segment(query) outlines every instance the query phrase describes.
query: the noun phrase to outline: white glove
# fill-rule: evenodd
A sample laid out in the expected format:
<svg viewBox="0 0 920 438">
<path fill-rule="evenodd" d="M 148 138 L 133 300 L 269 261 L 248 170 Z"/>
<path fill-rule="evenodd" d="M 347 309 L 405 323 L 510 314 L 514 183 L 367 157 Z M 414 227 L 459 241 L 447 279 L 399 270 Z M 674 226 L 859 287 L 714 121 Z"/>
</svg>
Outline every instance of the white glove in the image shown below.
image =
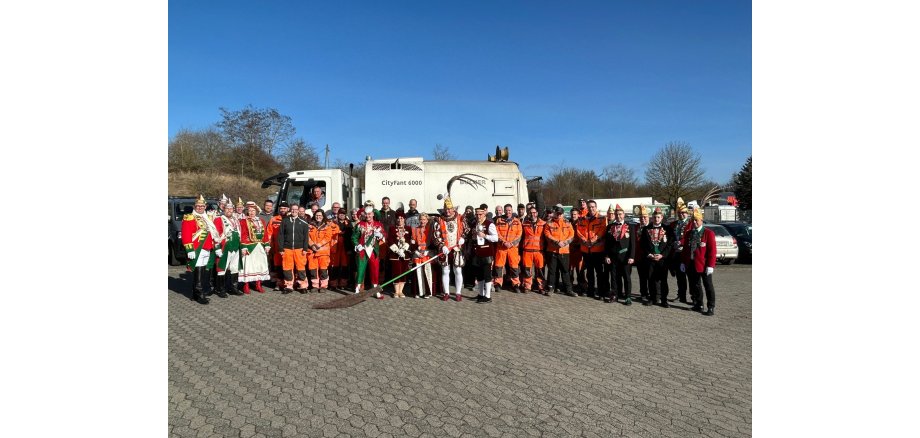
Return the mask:
<svg viewBox="0 0 920 438">
<path fill-rule="evenodd" d="M 445 255 L 449 254 L 449 248 L 447 246 L 443 246 L 442 249 L 443 254 L 445 254 Z"/>
<path fill-rule="evenodd" d="M 685 264 L 682 263 L 680 266 L 680 270 L 681 272 L 685 272 L 686 266 L 685 268 Z"/>
<path fill-rule="evenodd" d="M 460 238 L 459 238 L 458 242 L 458 246 L 462 246 L 465 242 L 465 241 L 462 237 Z"/>
<path fill-rule="evenodd" d="M 382 233 L 378 232 L 380 231 L 375 231 L 374 236 L 379 239 L 382 239 L 383 237 Z"/>
<path fill-rule="evenodd" d="M 187 258 L 190 259 L 194 258 L 195 253 L 194 252 L 193 250 L 192 252 L 188 252 L 187 254 Z"/>
<path fill-rule="evenodd" d="M 365 248 L 364 246 L 359 244 L 359 245 L 356 246 L 355 249 L 356 252 L 360 252 L 364 250 Z"/>
<path fill-rule="evenodd" d="M 222 257 L 223 253 L 221 249 L 217 249 L 215 252 L 217 256 L 218 257 Z"/>
<path fill-rule="evenodd" d="M 714 270 L 714 268 L 712 267 L 707 267 L 706 270 L 706 275 L 710 275 L 713 274 Z"/>
</svg>

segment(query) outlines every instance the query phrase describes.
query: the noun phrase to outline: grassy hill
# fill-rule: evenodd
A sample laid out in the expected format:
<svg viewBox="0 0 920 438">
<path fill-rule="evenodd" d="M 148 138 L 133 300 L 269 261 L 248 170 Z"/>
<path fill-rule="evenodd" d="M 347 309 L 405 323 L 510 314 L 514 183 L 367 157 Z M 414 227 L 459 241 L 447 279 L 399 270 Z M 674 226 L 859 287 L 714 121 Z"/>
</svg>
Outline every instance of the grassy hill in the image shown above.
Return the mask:
<svg viewBox="0 0 920 438">
<path fill-rule="evenodd" d="M 234 176 L 223 174 L 213 174 L 186 172 L 169 172 L 168 177 L 168 195 L 197 197 L 200 193 L 209 198 L 219 199 L 222 194 L 226 194 L 234 203 L 241 197 L 245 201 L 255 201 L 260 207 L 265 199 L 274 199 L 278 186 L 272 186 L 266 189 L 261 188 L 262 179 L 256 179 L 242 178 L 238 175 Z"/>
</svg>

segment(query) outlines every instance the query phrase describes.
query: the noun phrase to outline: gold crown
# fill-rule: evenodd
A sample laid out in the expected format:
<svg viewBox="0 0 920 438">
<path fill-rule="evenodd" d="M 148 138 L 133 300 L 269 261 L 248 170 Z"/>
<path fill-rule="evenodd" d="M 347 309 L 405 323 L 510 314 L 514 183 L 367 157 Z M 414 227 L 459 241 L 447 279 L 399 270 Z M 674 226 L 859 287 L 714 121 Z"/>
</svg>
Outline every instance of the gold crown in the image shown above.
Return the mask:
<svg viewBox="0 0 920 438">
<path fill-rule="evenodd" d="M 682 197 L 678 197 L 677 202 L 677 209 L 679 213 L 687 212 L 687 208 L 686 205 L 683 200 Z"/>
<path fill-rule="evenodd" d="M 198 205 L 207 205 L 204 197 L 202 196 L 204 195 L 199 195 L 199 196 L 195 203 L 196 207 Z"/>
<path fill-rule="evenodd" d="M 608 207 L 607 213 L 610 214 L 614 213 L 615 211 L 612 204 L 611 203 Z M 616 206 L 619 208 L 619 205 Z"/>
<path fill-rule="evenodd" d="M 648 208 L 644 205 L 641 205 L 639 209 L 639 215 L 642 216 L 649 216 L 649 212 Z"/>
<path fill-rule="evenodd" d="M 238 197 L 237 206 L 241 206 L 245 205 L 241 197 Z"/>
<path fill-rule="evenodd" d="M 445 198 L 444 203 L 444 208 L 447 210 L 455 208 L 450 197 L 449 196 Z"/>
<path fill-rule="evenodd" d="M 701 210 L 702 209 L 694 209 L 693 212 L 693 218 L 696 219 L 702 220 L 703 218 L 703 214 Z"/>
</svg>

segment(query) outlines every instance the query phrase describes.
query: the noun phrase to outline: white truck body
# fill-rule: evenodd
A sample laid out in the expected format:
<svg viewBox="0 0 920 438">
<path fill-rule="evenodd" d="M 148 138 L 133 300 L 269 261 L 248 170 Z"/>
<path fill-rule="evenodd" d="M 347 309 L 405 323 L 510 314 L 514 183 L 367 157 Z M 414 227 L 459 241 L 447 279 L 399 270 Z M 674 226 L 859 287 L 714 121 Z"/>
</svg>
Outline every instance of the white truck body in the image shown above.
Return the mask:
<svg viewBox="0 0 920 438">
<path fill-rule="evenodd" d="M 466 205 L 476 207 L 483 203 L 488 204 L 491 212 L 496 205 L 512 204 L 515 208 L 520 203 L 526 204 L 529 200 L 526 180 L 515 162 L 466 161 L 455 160 L 443 161 L 426 161 L 420 157 L 403 157 L 401 158 L 375 159 L 366 161 L 363 199 L 373 200 L 375 206 L 380 207 L 381 200 L 385 195 L 391 199 L 391 208 L 398 208 L 400 202 L 407 210 L 410 199 L 416 199 L 418 211 L 437 214 L 443 207 L 443 201 L 437 197 L 446 193 L 448 180 L 458 175 L 465 174 L 479 184 L 474 184 L 458 181 L 452 185 L 450 193 L 454 206 L 462 213 Z"/>
<path fill-rule="evenodd" d="M 737 220 L 737 211 L 736 207 L 729 205 L 712 205 L 703 207 L 704 220 L 711 223 L 729 222 Z"/>
</svg>

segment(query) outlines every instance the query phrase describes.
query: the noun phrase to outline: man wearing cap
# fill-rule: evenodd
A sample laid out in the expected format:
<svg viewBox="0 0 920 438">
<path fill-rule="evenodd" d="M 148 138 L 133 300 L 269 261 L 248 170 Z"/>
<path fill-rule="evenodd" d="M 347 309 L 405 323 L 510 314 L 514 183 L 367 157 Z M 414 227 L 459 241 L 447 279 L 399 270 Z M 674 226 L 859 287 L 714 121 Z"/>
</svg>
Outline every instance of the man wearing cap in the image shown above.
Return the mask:
<svg viewBox="0 0 920 438">
<path fill-rule="evenodd" d="M 520 262 L 519 245 L 522 235 L 522 226 L 521 221 L 513 216 L 513 208 L 512 204 L 505 204 L 504 209 L 504 215 L 499 217 L 493 222 L 499 236 L 495 252 L 494 269 L 492 275 L 496 291 L 502 287 L 505 274 L 505 267 L 508 267 L 508 276 L 511 282 L 511 288 L 515 293 L 520 289 L 519 268 Z"/>
<path fill-rule="evenodd" d="M 307 250 L 309 243 L 309 233 L 310 225 L 300 214 L 301 207 L 294 205 L 291 209 L 291 214 L 280 219 L 275 236 L 276 244 L 278 245 L 277 252 L 281 260 L 282 275 L 278 285 L 283 294 L 290 294 L 294 289 L 301 290 L 307 287 L 306 265 L 307 261 Z M 283 209 L 284 204 L 278 209 Z"/>
<path fill-rule="evenodd" d="M 714 315 L 715 301 L 715 292 L 712 280 L 717 254 L 715 235 L 712 230 L 703 227 L 702 211 L 698 208 L 693 210 L 693 221 L 690 229 L 684 232 L 682 257 L 683 263 L 679 268 L 687 274 L 694 301 L 693 310 L 702 312 L 703 297 L 700 285 L 700 279 L 705 287 L 707 308 L 705 315 L 710 316 Z"/>
<path fill-rule="evenodd" d="M 450 282 L 450 271 L 454 273 L 456 301 L 462 301 L 463 274 L 462 269 L 464 265 L 463 246 L 465 242 L 464 235 L 465 228 L 464 223 L 457 213 L 449 196 L 444 199 L 444 216 L 438 220 L 438 243 L 442 254 L 439 258 L 442 268 L 441 282 L 444 294 L 441 298 L 445 301 L 449 300 Z M 477 223 L 479 215 L 477 211 Z"/>
<path fill-rule="evenodd" d="M 574 294 L 568 272 L 569 262 L 570 245 L 574 238 L 575 232 L 572 226 L 564 217 L 564 208 L 558 204 L 554 209 L 550 219 L 544 227 L 544 235 L 546 243 L 546 252 L 549 259 L 548 264 L 548 283 L 544 292 L 547 297 L 551 295 L 556 285 L 557 271 L 561 271 L 561 277 L 566 293 L 570 295 Z"/>
<path fill-rule="evenodd" d="M 194 211 L 184 216 L 182 226 L 182 240 L 187 253 L 188 262 L 187 269 L 193 273 L 192 299 L 202 304 L 208 304 L 209 300 L 202 286 L 209 283 L 210 277 L 208 271 L 214 267 L 214 261 L 215 257 L 214 250 L 216 246 L 215 240 L 219 234 L 212 220 L 206 213 L 207 203 L 201 194 L 194 204 Z"/>
<path fill-rule="evenodd" d="M 605 235 L 605 262 L 613 277 L 612 298 L 608 296 L 604 298 L 605 302 L 615 301 L 619 298 L 623 298 L 626 305 L 631 305 L 631 272 L 635 257 L 636 236 L 630 225 L 625 222 L 625 212 L 618 203 L 614 212 L 614 219 L 607 228 Z"/>
<path fill-rule="evenodd" d="M 605 277 L 604 264 L 604 235 L 606 231 L 606 220 L 599 214 L 595 200 L 588 200 L 588 214 L 580 220 L 576 232 L 580 241 L 580 246 L 586 269 L 587 284 L 588 288 L 587 294 L 593 298 L 600 298 L 609 288 Z"/>
<path fill-rule="evenodd" d="M 235 209 L 234 218 L 238 220 L 243 220 L 248 216 L 245 212 L 246 206 L 241 197 L 238 197 L 238 201 L 235 205 Z"/>
<path fill-rule="evenodd" d="M 278 229 L 283 219 L 288 216 L 290 209 L 288 202 L 282 201 L 279 205 L 278 210 L 278 214 L 272 217 L 268 224 L 266 232 L 271 243 L 271 250 L 269 254 L 269 262 L 272 280 L 275 283 L 274 290 L 283 290 L 283 285 L 284 281 L 282 265 L 283 261 L 280 252 L 281 247 L 277 240 Z"/>
<path fill-rule="evenodd" d="M 691 228 L 688 209 L 680 196 L 677 201 L 677 214 L 678 218 L 667 227 L 669 231 L 668 235 L 671 240 L 672 248 L 672 252 L 669 258 L 669 272 L 676 278 L 677 286 L 677 297 L 679 302 L 687 304 L 687 277 L 685 273 L 679 269 L 682 262 L 682 248 L 681 243 L 685 232 Z"/>
<path fill-rule="evenodd" d="M 539 218 L 537 209 L 532 206 L 529 211 L 530 214 L 524 219 L 522 226 L 522 231 L 523 241 L 522 245 L 523 279 L 522 292 L 525 293 L 532 288 L 534 278 L 536 278 L 537 287 L 536 291 L 543 293 L 544 291 L 543 271 L 544 265 L 543 248 L 544 234 L 546 222 Z"/>
<path fill-rule="evenodd" d="M 651 304 L 659 303 L 662 307 L 669 307 L 667 300 L 668 291 L 667 278 L 667 260 L 672 248 L 668 240 L 667 234 L 668 230 L 662 225 L 663 214 L 659 206 L 653 211 L 651 223 L 644 230 L 640 238 L 644 253 L 649 265 L 648 285 Z"/>
<path fill-rule="evenodd" d="M 527 210 L 524 204 L 520 203 L 517 206 L 517 212 L 515 217 L 519 218 L 523 221 L 528 215 Z"/>
<path fill-rule="evenodd" d="M 492 274 L 493 255 L 495 251 L 494 244 L 500 240 L 495 224 L 485 217 L 489 206 L 482 204 L 476 211 L 477 221 L 473 228 L 471 237 L 472 255 L 471 265 L 477 283 L 476 287 L 478 292 L 477 297 L 477 303 L 486 303 L 491 302 L 491 292 L 493 287 Z M 457 301 L 461 299 L 458 290 Z"/>
<path fill-rule="evenodd" d="M 365 272 L 368 272 L 373 289 L 379 284 L 379 261 L 381 256 L 380 251 L 381 243 L 385 243 L 385 237 L 383 233 L 383 225 L 374 218 L 374 210 L 372 206 L 366 206 L 364 212 L 364 217 L 354 228 L 352 235 L 352 243 L 356 251 L 357 283 L 355 293 L 359 293 L 364 288 Z M 379 299 L 383 299 L 383 295 L 378 291 L 374 296 Z"/>
</svg>

